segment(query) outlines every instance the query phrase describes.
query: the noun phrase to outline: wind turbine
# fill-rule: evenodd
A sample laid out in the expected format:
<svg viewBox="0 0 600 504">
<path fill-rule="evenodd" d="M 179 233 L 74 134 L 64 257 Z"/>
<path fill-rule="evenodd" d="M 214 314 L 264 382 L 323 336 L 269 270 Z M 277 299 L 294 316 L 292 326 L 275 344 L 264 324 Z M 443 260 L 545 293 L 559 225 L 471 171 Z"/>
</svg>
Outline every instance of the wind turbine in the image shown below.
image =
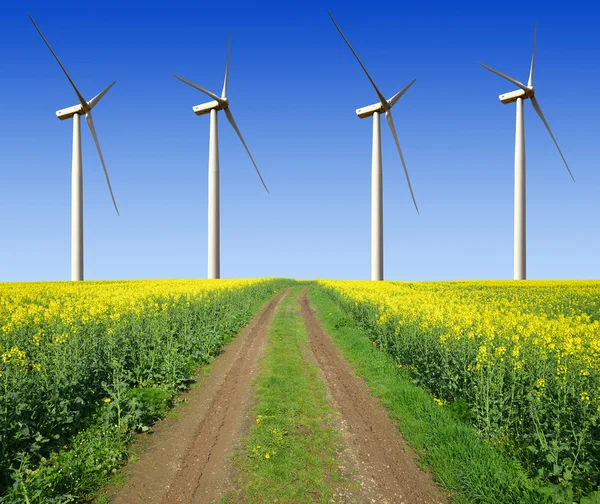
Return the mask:
<svg viewBox="0 0 600 504">
<path fill-rule="evenodd" d="M 82 160 L 80 116 L 85 113 L 86 120 L 96 146 L 104 172 L 113 203 L 118 216 L 119 213 L 96 132 L 91 111 L 117 81 L 113 82 L 89 101 L 85 100 L 77 88 L 53 49 L 35 22 L 30 13 L 30 19 L 63 71 L 77 95 L 80 104 L 55 112 L 59 120 L 73 119 L 72 175 L 72 180 L 71 259 L 71 277 L 73 281 L 83 281 L 83 195 L 82 172 Z"/>
<path fill-rule="evenodd" d="M 535 96 L 536 91 L 533 84 L 536 48 L 536 40 L 537 22 L 534 27 L 534 43 L 528 82 L 527 86 L 515 79 L 482 63 L 480 65 L 492 72 L 502 77 L 521 89 L 498 96 L 503 105 L 516 102 L 516 123 L 514 167 L 515 171 L 514 202 L 514 280 L 526 280 L 526 168 L 525 145 L 524 114 L 524 100 L 530 99 L 533 107 L 548 131 L 571 177 L 576 182 L 567 163 Z"/>
<path fill-rule="evenodd" d="M 380 103 L 357 109 L 356 112 L 359 118 L 373 117 L 372 173 L 371 246 L 371 280 L 383 280 L 383 217 L 382 172 L 381 140 L 380 125 L 380 114 L 385 112 L 385 117 L 396 145 L 402 164 L 415 209 L 419 212 L 412 188 L 405 161 L 401 149 L 392 116 L 391 109 L 412 85 L 416 79 L 411 82 L 388 100 L 383 96 L 348 40 L 343 33 L 330 12 L 329 13 L 332 21 L 356 58 L 374 88 Z"/>
<path fill-rule="evenodd" d="M 229 107 L 229 101 L 227 97 L 228 72 L 230 56 L 230 38 L 229 36 L 226 67 L 223 87 L 221 97 L 210 91 L 173 73 L 176 78 L 211 97 L 214 100 L 193 107 L 194 113 L 199 116 L 210 113 L 209 155 L 208 170 L 208 279 L 220 279 L 220 182 L 217 111 L 223 110 L 228 120 L 244 146 L 267 193 L 269 192 L 246 143 L 236 123 Z"/>
</svg>

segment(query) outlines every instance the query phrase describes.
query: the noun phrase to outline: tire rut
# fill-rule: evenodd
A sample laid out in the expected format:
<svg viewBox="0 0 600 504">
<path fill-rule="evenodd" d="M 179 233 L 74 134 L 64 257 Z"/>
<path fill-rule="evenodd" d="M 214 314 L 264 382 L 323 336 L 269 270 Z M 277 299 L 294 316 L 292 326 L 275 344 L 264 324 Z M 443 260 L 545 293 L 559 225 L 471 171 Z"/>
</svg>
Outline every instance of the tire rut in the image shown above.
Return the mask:
<svg viewBox="0 0 600 504">
<path fill-rule="evenodd" d="M 370 503 L 409 504 L 417 503 L 438 504 L 447 503 L 448 499 L 436 485 L 431 474 L 419 469 L 416 456 L 401 436 L 386 409 L 369 392 L 364 380 L 356 375 L 351 367 L 325 332 L 310 306 L 306 288 L 299 299 L 308 334 L 312 356 L 323 374 L 332 406 L 340 415 L 340 426 L 344 448 L 340 456 L 340 467 L 350 480 L 358 481 L 360 487 L 340 489 L 335 501 L 355 504 Z"/>
</svg>

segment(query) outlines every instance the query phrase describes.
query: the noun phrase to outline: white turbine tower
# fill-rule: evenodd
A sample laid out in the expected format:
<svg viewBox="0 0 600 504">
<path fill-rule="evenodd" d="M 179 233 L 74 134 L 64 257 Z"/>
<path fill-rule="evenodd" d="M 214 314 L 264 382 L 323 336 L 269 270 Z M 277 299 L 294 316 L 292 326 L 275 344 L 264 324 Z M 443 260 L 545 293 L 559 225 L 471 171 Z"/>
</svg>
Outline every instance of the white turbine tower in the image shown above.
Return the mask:
<svg viewBox="0 0 600 504">
<path fill-rule="evenodd" d="M 372 174 L 372 201 L 371 224 L 371 280 L 383 280 L 383 210 L 382 177 L 381 136 L 380 129 L 380 114 L 384 113 L 400 157 L 408 185 L 415 208 L 419 212 L 412 188 L 405 161 L 400 146 L 392 116 L 391 109 L 417 79 L 412 81 L 400 91 L 387 101 L 379 90 L 355 51 L 330 13 L 329 14 L 334 24 L 358 61 L 375 90 L 379 99 L 379 103 L 357 109 L 356 112 L 360 119 L 373 116 Z"/>
<path fill-rule="evenodd" d="M 95 129 L 91 111 L 114 84 L 116 80 L 89 101 L 85 100 L 77 88 L 48 41 L 44 36 L 30 14 L 30 19 L 65 74 L 75 92 L 80 104 L 55 112 L 59 120 L 73 119 L 72 177 L 72 228 L 71 233 L 72 237 L 71 252 L 71 277 L 73 281 L 82 281 L 84 267 L 83 258 L 83 195 L 82 172 L 82 156 L 80 122 L 80 115 L 85 114 L 87 123 L 95 143 L 104 172 L 113 203 L 118 214 L 118 210 L 110 182 L 109 177 Z"/>
<path fill-rule="evenodd" d="M 217 111 L 223 110 L 229 122 L 237 134 L 249 156 L 263 185 L 268 194 L 268 189 L 248 148 L 230 110 L 227 95 L 228 73 L 230 54 L 230 39 L 229 37 L 227 60 L 223 88 L 221 97 L 210 91 L 196 84 L 177 75 L 172 74 L 178 79 L 211 97 L 214 100 L 193 107 L 194 113 L 199 116 L 210 113 L 210 124 L 208 174 L 208 279 L 214 279 L 220 278 L 220 184 Z"/>
<path fill-rule="evenodd" d="M 502 77 L 521 89 L 498 96 L 503 105 L 516 102 L 516 123 L 514 167 L 515 171 L 514 202 L 514 280 L 526 280 L 526 167 L 525 144 L 524 115 L 524 99 L 530 99 L 533 107 L 548 131 L 573 181 L 575 180 L 545 117 L 535 96 L 535 89 L 533 84 L 536 48 L 536 36 L 537 22 L 534 28 L 534 43 L 528 82 L 527 86 L 515 79 L 484 64 L 480 63 L 486 69 Z"/>
</svg>

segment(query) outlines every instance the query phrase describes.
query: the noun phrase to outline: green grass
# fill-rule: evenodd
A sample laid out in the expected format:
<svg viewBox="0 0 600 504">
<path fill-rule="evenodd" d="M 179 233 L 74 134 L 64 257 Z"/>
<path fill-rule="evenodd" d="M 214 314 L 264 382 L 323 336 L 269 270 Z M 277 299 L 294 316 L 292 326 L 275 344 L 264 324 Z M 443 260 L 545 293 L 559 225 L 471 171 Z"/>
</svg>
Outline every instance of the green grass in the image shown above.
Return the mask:
<svg viewBox="0 0 600 504">
<path fill-rule="evenodd" d="M 343 354 L 365 380 L 371 391 L 391 413 L 404 437 L 420 456 L 421 463 L 431 468 L 438 482 L 451 493 L 454 503 L 526 504 L 537 504 L 549 501 L 538 492 L 538 482 L 527 477 L 517 461 L 506 456 L 482 439 L 475 429 L 460 421 L 460 415 L 436 404 L 427 392 L 413 384 L 407 371 L 399 368 L 390 356 L 374 348 L 370 341 L 332 299 L 317 287 L 309 290 L 311 304 L 318 309 L 318 317 Z"/>
<path fill-rule="evenodd" d="M 295 287 L 281 304 L 271 327 L 266 353 L 257 378 L 254 384 L 257 395 L 252 427 L 248 437 L 243 441 L 241 451 L 236 456 L 237 477 L 242 501 L 250 503 L 273 502 L 313 503 L 318 502 L 329 503 L 340 478 L 337 472 L 337 453 L 341 436 L 331 425 L 332 411 L 327 402 L 325 385 L 319 370 L 306 357 L 304 349 L 309 345 L 304 322 L 300 314 L 297 299 L 301 287 Z"/>
</svg>

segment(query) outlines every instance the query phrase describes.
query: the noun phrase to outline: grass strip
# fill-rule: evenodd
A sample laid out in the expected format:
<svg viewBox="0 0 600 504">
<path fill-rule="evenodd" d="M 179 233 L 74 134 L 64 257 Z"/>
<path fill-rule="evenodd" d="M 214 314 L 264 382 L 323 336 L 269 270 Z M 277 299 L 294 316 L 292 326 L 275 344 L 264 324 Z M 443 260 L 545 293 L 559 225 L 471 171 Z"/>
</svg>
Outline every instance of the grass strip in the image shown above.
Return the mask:
<svg viewBox="0 0 600 504">
<path fill-rule="evenodd" d="M 517 461 L 501 453 L 481 438 L 476 430 L 460 421 L 459 417 L 444 406 L 439 406 L 427 392 L 413 384 L 407 370 L 399 368 L 390 356 L 376 349 L 350 318 L 327 294 L 317 287 L 309 289 L 309 298 L 323 325 L 345 357 L 365 380 L 371 392 L 378 397 L 391 414 L 408 443 L 419 453 L 421 463 L 430 467 L 439 483 L 451 492 L 454 503 L 525 504 L 537 504 L 548 501 L 538 491 L 539 483 L 529 478 Z"/>
<path fill-rule="evenodd" d="M 326 388 L 318 368 L 306 358 L 305 350 L 309 345 L 305 326 L 297 300 L 301 287 L 292 290 L 281 304 L 270 329 L 267 349 L 254 385 L 256 392 L 253 425 L 236 458 L 237 477 L 241 495 L 221 502 L 244 502 L 251 503 L 274 502 L 290 502 L 299 503 L 330 502 L 339 477 L 336 453 L 340 443 L 340 434 L 332 427 L 331 417 L 334 413 L 328 404 L 326 396 Z"/>
</svg>

